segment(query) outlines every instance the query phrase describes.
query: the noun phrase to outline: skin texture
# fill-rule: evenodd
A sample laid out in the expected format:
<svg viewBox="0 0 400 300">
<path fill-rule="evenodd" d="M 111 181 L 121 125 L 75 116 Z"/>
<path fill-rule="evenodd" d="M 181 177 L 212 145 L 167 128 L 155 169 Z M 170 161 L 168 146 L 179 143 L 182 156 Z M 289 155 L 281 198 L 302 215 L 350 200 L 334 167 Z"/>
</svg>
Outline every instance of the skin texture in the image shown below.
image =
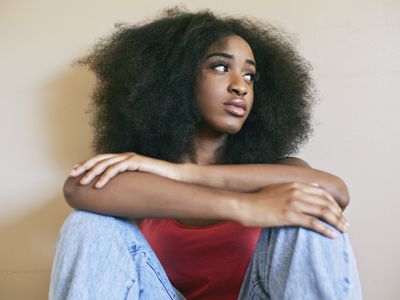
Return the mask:
<svg viewBox="0 0 400 300">
<path fill-rule="evenodd" d="M 253 90 L 254 78 L 256 73 L 255 60 L 251 49 L 245 40 L 238 36 L 230 36 L 222 39 L 211 45 L 206 54 L 206 58 L 201 65 L 200 71 L 197 80 L 195 95 L 197 102 L 203 117 L 199 127 L 203 131 L 207 130 L 215 135 L 227 136 L 227 134 L 234 134 L 239 132 L 251 111 L 254 97 Z M 235 116 L 227 112 L 224 108 L 226 101 L 237 98 L 243 100 L 246 104 L 246 110 L 244 116 L 240 117 Z"/>
<path fill-rule="evenodd" d="M 250 47 L 245 40 L 238 36 L 228 36 L 216 42 L 210 46 L 200 67 L 196 82 L 195 95 L 197 103 L 202 115 L 202 118 L 197 128 L 195 139 L 195 150 L 190 157 L 184 156 L 183 162 L 193 162 L 197 164 L 210 164 L 215 163 L 215 152 L 224 145 L 229 134 L 234 134 L 239 132 L 249 115 L 252 107 L 254 96 L 253 89 L 254 79 L 256 71 L 253 53 Z M 240 99 L 244 101 L 246 105 L 246 110 L 244 115 L 240 117 L 231 115 L 225 108 L 225 103 L 232 99 Z"/>
<path fill-rule="evenodd" d="M 210 164 L 215 163 L 216 157 L 216 151 L 222 147 L 226 141 L 228 134 L 234 134 L 239 132 L 249 115 L 252 107 L 254 98 L 253 87 L 254 78 L 256 71 L 253 53 L 250 47 L 245 40 L 238 36 L 228 36 L 216 42 L 210 46 L 201 65 L 196 81 L 195 95 L 197 103 L 202 115 L 202 118 L 197 127 L 195 138 L 195 151 L 189 155 L 184 155 L 183 162 L 193 162 L 197 164 Z M 246 105 L 246 110 L 244 115 L 240 117 L 234 116 L 226 110 L 226 102 L 233 99 L 238 99 L 243 100 Z"/>
<path fill-rule="evenodd" d="M 268 165 L 220 166 L 213 165 L 216 159 L 216 149 L 224 145 L 227 136 L 240 131 L 250 114 L 253 100 L 253 84 L 248 75 L 256 70 L 245 61 L 254 61 L 253 53 L 248 43 L 238 36 L 228 36 L 211 45 L 207 53 L 219 52 L 231 56 L 228 66 L 215 66 L 211 68 L 208 59 L 202 62 L 195 91 L 203 117 L 198 126 L 194 152 L 185 156 L 186 164 L 199 165 L 207 169 L 209 176 L 193 176 L 197 169 L 193 169 L 186 178 L 181 164 L 179 169 L 176 164 L 131 153 L 101 155 L 96 158 L 80 164 L 73 176 L 68 178 L 64 187 L 64 191 L 67 201 L 72 207 L 91 210 L 102 213 L 132 218 L 137 220 L 148 217 L 164 217 L 175 218 L 187 225 L 206 225 L 225 220 L 235 220 L 246 226 L 290 226 L 295 225 L 307 227 L 331 237 L 330 230 L 317 219 L 322 219 L 343 231 L 347 229 L 346 220 L 332 195 L 324 187 L 311 184 L 316 178 L 324 183 L 325 187 L 337 191 L 343 189 L 339 180 L 333 175 L 309 168 L 305 162 L 302 166 L 295 166 L 298 162 L 291 166 Z M 93 185 L 82 186 L 79 182 L 82 178 L 82 172 L 89 170 L 87 184 L 96 176 L 102 174 L 107 166 L 116 173 L 131 170 L 140 172 L 128 172 L 117 176 L 101 190 L 94 191 Z M 246 116 L 233 116 L 223 109 L 225 100 L 231 97 L 239 97 L 247 102 Z M 203 180 L 208 177 L 212 178 L 223 177 L 222 185 L 213 186 L 215 180 Z M 188 178 L 197 178 L 190 184 Z M 258 180 L 253 180 L 255 173 Z M 143 174 L 147 172 L 154 174 Z"/>
</svg>

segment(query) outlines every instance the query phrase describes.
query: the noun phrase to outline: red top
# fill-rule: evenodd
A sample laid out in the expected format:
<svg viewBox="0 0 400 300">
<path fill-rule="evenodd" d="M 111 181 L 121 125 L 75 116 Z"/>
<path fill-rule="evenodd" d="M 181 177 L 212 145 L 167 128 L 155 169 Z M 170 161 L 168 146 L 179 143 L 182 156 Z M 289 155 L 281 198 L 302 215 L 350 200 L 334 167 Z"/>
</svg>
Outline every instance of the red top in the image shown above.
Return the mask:
<svg viewBox="0 0 400 300">
<path fill-rule="evenodd" d="M 181 224 L 173 219 L 143 219 L 140 225 L 141 231 L 159 259 L 173 286 L 179 290 L 188 300 L 196 299 L 209 300 L 217 299 L 236 300 L 239 294 L 240 289 L 252 255 L 255 249 L 261 228 L 257 227 L 245 227 L 236 222 L 230 221 L 225 221 L 205 227 L 189 227 Z"/>
</svg>

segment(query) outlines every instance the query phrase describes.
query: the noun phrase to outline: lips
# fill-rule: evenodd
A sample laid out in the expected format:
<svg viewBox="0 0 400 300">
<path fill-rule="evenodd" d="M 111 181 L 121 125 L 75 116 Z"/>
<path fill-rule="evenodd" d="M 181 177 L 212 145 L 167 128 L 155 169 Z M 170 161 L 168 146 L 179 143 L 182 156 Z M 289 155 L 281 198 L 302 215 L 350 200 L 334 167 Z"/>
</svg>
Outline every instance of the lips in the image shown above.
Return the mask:
<svg viewBox="0 0 400 300">
<path fill-rule="evenodd" d="M 224 107 L 226 111 L 233 115 L 241 117 L 245 115 L 246 107 L 246 103 L 244 100 L 240 99 L 232 99 L 225 102 L 224 103 Z"/>
</svg>

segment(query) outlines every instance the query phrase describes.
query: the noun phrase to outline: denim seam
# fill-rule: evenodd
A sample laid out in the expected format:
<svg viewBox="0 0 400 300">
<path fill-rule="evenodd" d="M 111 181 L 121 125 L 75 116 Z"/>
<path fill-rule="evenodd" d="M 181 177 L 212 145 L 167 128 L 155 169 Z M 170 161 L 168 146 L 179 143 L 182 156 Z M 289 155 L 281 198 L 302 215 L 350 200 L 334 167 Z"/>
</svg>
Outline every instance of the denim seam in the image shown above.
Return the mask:
<svg viewBox="0 0 400 300">
<path fill-rule="evenodd" d="M 146 262 L 150 267 L 151 268 L 161 284 L 167 292 L 170 298 L 174 300 L 175 299 L 174 292 L 169 289 L 163 279 L 152 263 L 150 258 L 146 253 L 146 249 L 145 249 L 141 247 L 136 247 L 136 245 L 132 245 L 136 248 L 134 250 L 133 247 L 129 247 L 129 249 L 128 250 L 131 255 L 131 257 L 138 254 L 139 253 L 143 253 L 145 257 L 146 261 Z"/>
<path fill-rule="evenodd" d="M 346 272 L 344 276 L 344 284 L 343 291 L 344 295 L 343 299 L 347 298 L 348 294 L 349 294 L 350 288 L 351 283 L 349 279 L 350 272 L 349 257 L 349 253 L 347 250 L 347 248 L 346 247 L 343 251 L 343 256 L 346 268 L 345 266 L 345 268 Z M 344 235 L 343 238 L 344 240 Z"/>
<path fill-rule="evenodd" d="M 124 296 L 124 299 L 127 299 L 128 297 L 128 295 L 134 285 L 136 281 L 137 280 L 133 279 L 132 278 L 131 283 L 127 288 Z"/>
<path fill-rule="evenodd" d="M 146 259 L 147 264 L 151 267 L 153 271 L 156 275 L 162 285 L 167 292 L 170 298 L 174 300 L 175 299 L 174 294 L 166 285 L 164 281 L 149 260 Z"/>
<path fill-rule="evenodd" d="M 249 294 L 251 300 L 254 299 L 255 294 L 256 296 L 256 290 L 257 292 L 256 288 L 262 281 L 260 280 L 258 280 L 254 282 L 253 283 L 250 289 Z"/>
</svg>

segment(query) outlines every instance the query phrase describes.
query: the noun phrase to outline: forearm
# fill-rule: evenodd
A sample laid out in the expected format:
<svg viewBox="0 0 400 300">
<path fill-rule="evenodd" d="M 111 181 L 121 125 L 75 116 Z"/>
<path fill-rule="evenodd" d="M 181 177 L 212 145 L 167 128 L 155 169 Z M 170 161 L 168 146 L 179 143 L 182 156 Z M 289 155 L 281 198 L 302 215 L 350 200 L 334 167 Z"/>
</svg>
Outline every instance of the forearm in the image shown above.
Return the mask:
<svg viewBox="0 0 400 300">
<path fill-rule="evenodd" d="M 292 182 L 294 181 L 308 183 L 317 183 L 329 192 L 337 201 L 342 208 L 347 206 L 349 199 L 349 194 L 345 183 L 338 177 L 329 173 L 303 166 L 299 166 L 279 164 L 251 164 L 229 165 L 193 165 L 187 164 L 186 167 L 191 168 L 187 181 L 205 186 L 237 192 L 254 192 L 266 186 L 273 184 Z"/>
<path fill-rule="evenodd" d="M 124 172 L 112 179 L 106 186 L 101 189 L 94 188 L 94 182 L 85 186 L 78 182 L 84 174 L 78 177 L 68 177 L 64 186 L 64 195 L 68 204 L 74 208 L 87 210 L 103 214 L 135 219 L 140 218 L 185 218 L 225 220 L 238 220 L 237 211 L 237 193 L 231 192 L 172 180 L 152 174 L 139 172 Z"/>
</svg>

